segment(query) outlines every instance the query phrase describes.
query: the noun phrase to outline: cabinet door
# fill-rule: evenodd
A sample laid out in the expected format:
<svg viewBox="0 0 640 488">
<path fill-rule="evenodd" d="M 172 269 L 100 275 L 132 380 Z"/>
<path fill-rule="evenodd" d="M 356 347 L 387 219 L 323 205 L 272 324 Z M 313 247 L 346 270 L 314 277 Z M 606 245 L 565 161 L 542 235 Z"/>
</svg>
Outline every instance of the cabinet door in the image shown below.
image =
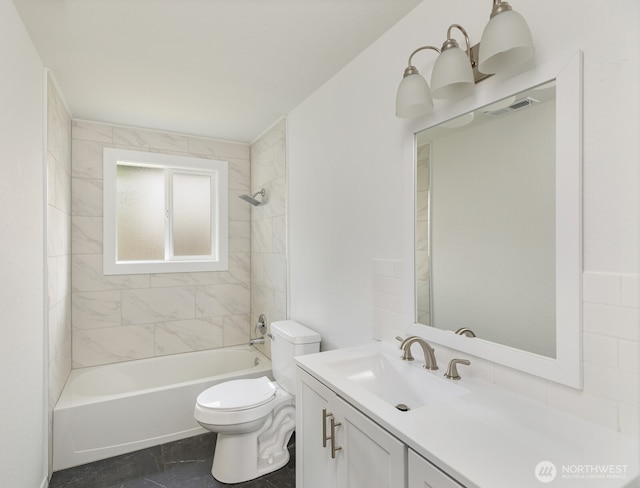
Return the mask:
<svg viewBox="0 0 640 488">
<path fill-rule="evenodd" d="M 325 422 L 326 433 L 329 434 L 329 419 L 324 419 L 323 410 L 334 415 L 333 409 L 336 397 L 335 393 L 301 369 L 297 367 L 296 396 L 296 486 L 300 488 L 323 488 L 336 487 L 336 460 L 331 458 L 330 441 L 326 442 L 326 447 L 323 447 L 323 422 Z"/>
<path fill-rule="evenodd" d="M 341 399 L 337 399 L 336 412 L 336 420 L 341 423 L 336 432 L 336 442 L 341 449 L 335 454 L 338 461 L 338 479 L 340 488 L 406 488 L 406 446 L 401 442 L 353 407 Z"/>
<path fill-rule="evenodd" d="M 423 458 L 409 448 L 408 455 L 408 488 L 464 488 L 464 487 L 428 461 Z"/>
</svg>

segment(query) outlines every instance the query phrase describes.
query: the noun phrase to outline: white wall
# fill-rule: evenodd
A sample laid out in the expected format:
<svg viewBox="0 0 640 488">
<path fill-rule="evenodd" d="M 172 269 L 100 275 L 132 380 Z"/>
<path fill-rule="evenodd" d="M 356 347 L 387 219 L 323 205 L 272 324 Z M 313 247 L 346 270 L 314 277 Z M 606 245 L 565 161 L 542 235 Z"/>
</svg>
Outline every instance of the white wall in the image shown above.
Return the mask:
<svg viewBox="0 0 640 488">
<path fill-rule="evenodd" d="M 322 333 L 324 349 L 364 342 L 372 336 L 372 258 L 405 259 L 404 220 L 413 218 L 404 205 L 405 195 L 413 190 L 403 182 L 404 165 L 409 164 L 403 151 L 408 124 L 394 117 L 395 92 L 410 52 L 420 45 L 441 43 L 451 22 L 463 24 L 474 42 L 478 42 L 489 15 L 490 2 L 444 2 L 425 1 L 289 114 L 289 182 L 290 316 Z M 638 400 L 638 328 L 638 249 L 639 200 L 638 195 L 639 72 L 638 61 L 640 5 L 634 0 L 620 0 L 609 10 L 596 3 L 576 0 L 527 2 L 514 0 L 511 5 L 528 20 L 536 46 L 536 63 L 542 64 L 558 54 L 568 56 L 580 48 L 584 53 L 584 169 L 585 391 L 578 393 L 492 368 L 493 379 L 515 389 L 518 382 L 527 386 L 528 394 L 559 405 L 615 429 L 637 434 Z M 417 68 L 427 75 L 432 68 L 433 55 L 416 56 Z M 608 364 L 603 365 L 594 344 L 606 344 Z M 605 380 L 609 374 L 622 372 L 625 380 L 617 383 Z"/>
<path fill-rule="evenodd" d="M 0 288 L 0 387 L 2 394 L 0 405 L 0 470 L 3 486 L 18 488 L 39 488 L 45 479 L 45 438 L 44 291 L 44 229 L 43 153 L 44 85 L 43 65 L 11 1 L 3 0 L 0 4 L 0 58 L 2 62 L 2 75 L 0 79 L 0 153 L 2 172 L 0 180 Z"/>
</svg>

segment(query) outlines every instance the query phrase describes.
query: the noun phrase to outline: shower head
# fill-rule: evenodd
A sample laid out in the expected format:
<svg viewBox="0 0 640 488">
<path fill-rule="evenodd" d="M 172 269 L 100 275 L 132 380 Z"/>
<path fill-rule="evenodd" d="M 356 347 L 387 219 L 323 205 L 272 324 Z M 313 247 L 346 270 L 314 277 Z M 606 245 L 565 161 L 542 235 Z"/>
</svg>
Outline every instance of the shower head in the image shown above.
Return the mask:
<svg viewBox="0 0 640 488">
<path fill-rule="evenodd" d="M 264 188 L 250 196 L 245 194 L 241 195 L 238 197 L 246 201 L 255 206 L 258 206 L 263 205 L 264 202 L 260 201 L 255 198 L 258 194 L 259 195 L 264 198 L 266 192 L 265 192 Z"/>
</svg>

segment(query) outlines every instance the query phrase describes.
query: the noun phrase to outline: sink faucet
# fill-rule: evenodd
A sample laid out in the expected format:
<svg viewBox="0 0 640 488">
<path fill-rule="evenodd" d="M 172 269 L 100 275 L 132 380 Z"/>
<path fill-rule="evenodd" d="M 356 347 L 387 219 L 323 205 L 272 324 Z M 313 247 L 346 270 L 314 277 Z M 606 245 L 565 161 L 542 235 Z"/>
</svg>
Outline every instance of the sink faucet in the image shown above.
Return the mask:
<svg viewBox="0 0 640 488">
<path fill-rule="evenodd" d="M 439 370 L 433 348 L 429 343 L 420 337 L 416 336 L 410 336 L 402 341 L 400 347 L 403 351 L 402 359 L 405 360 L 410 361 L 414 359 L 410 349 L 412 344 L 417 343 L 422 347 L 425 360 L 424 368 L 431 370 Z"/>
</svg>

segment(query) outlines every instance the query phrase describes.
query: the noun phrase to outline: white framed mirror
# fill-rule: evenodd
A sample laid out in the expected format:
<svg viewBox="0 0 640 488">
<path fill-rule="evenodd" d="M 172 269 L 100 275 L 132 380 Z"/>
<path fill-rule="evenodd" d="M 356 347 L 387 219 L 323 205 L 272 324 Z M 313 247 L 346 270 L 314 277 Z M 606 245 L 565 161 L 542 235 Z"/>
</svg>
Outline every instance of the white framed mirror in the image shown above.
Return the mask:
<svg viewBox="0 0 640 488">
<path fill-rule="evenodd" d="M 576 388 L 582 388 L 582 330 L 581 326 L 582 238 L 582 52 L 578 52 L 570 57 L 550 62 L 507 80 L 489 80 L 471 97 L 435 110 L 431 115 L 415 122 L 407 139 L 407 182 L 414 189 L 406 204 L 413 219 L 407 223 L 408 265 L 412 273 L 408 314 L 416 320 L 408 332 L 439 344 Z M 463 326 L 474 330 L 476 337 L 461 336 L 454 332 Z M 510 106 L 509 117 L 502 117 L 506 110 L 495 103 Z M 517 109 L 528 99 L 526 111 Z"/>
</svg>

